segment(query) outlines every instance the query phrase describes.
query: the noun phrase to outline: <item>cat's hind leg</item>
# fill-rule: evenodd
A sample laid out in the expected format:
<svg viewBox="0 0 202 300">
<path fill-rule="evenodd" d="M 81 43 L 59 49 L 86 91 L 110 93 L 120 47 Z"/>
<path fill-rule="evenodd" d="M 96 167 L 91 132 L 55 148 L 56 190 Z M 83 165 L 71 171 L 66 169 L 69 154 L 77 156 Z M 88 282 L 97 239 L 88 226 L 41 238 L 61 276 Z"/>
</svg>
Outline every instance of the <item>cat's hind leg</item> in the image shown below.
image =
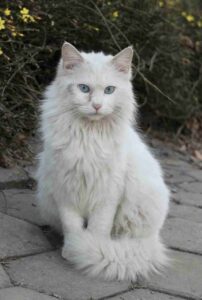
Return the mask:
<svg viewBox="0 0 202 300">
<path fill-rule="evenodd" d="M 140 238 L 149 236 L 153 234 L 159 233 L 162 226 L 166 217 L 168 209 L 169 193 L 167 188 L 162 181 L 157 184 L 154 182 L 145 180 L 141 183 L 138 179 L 138 181 L 134 180 L 129 180 L 126 184 L 126 188 L 124 196 L 119 206 L 114 220 L 112 232 L 112 236 L 125 236 L 133 238 L 135 237 Z"/>
<path fill-rule="evenodd" d="M 45 193 L 43 190 L 39 190 L 38 192 L 37 199 L 37 206 L 39 210 L 40 216 L 44 225 L 49 225 L 53 228 L 58 232 L 61 233 L 62 231 L 62 226 L 61 221 L 59 215 L 58 209 L 55 201 L 52 195 L 50 194 Z"/>
</svg>

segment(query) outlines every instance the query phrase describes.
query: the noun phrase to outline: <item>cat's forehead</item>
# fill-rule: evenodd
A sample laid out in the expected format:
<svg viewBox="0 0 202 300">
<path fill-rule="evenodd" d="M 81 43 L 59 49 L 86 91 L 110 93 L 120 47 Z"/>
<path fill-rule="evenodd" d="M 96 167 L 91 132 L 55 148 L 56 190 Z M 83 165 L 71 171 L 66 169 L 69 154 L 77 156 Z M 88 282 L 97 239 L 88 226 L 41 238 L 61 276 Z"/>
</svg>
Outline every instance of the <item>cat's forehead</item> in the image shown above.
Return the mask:
<svg viewBox="0 0 202 300">
<path fill-rule="evenodd" d="M 97 67 L 101 66 L 99 67 L 103 66 L 103 64 L 107 63 L 111 60 L 113 56 L 111 55 L 106 55 L 102 52 L 97 52 L 99 53 L 93 52 L 88 53 L 82 52 L 80 52 L 80 53 L 86 62 L 87 62 L 93 66 Z"/>
<path fill-rule="evenodd" d="M 88 53 L 81 52 L 82 57 L 83 56 L 85 63 L 80 66 L 76 71 L 75 74 L 75 78 L 79 81 L 89 84 L 95 85 L 98 84 L 105 85 L 109 83 L 113 84 L 117 77 L 119 77 L 117 72 L 114 72 L 114 68 L 110 63 L 113 57 L 112 55 L 105 55 L 105 54 L 101 52 L 97 53 L 94 52 Z"/>
</svg>

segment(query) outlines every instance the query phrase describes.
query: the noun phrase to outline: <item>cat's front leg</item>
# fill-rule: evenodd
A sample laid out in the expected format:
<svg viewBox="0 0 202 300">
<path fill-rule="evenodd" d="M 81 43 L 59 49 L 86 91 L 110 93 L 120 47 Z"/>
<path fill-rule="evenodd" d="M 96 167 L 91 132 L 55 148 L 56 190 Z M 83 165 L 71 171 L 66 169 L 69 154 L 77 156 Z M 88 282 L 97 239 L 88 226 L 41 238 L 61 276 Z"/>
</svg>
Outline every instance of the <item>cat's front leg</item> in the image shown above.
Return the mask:
<svg viewBox="0 0 202 300">
<path fill-rule="evenodd" d="M 62 255 L 67 261 L 70 257 L 70 254 L 68 249 L 69 243 L 69 236 L 70 234 L 77 235 L 77 234 L 82 232 L 84 225 L 84 220 L 77 211 L 72 208 L 68 207 L 61 207 L 59 211 L 62 225 L 64 238 L 64 245 L 62 249 Z"/>
<path fill-rule="evenodd" d="M 111 235 L 114 220 L 120 201 L 122 193 L 123 195 L 124 185 L 124 180 L 125 170 L 122 166 L 120 161 L 119 165 L 115 164 L 113 174 L 108 174 L 108 180 L 106 180 L 106 184 L 103 185 L 96 191 L 95 196 L 96 201 L 95 204 L 94 209 L 91 210 L 88 217 L 88 224 L 87 228 L 91 233 L 96 234 L 107 237 L 110 237 Z"/>
<path fill-rule="evenodd" d="M 63 230 L 64 237 L 66 235 L 70 232 L 75 232 L 75 233 L 82 230 L 84 225 L 84 220 L 81 216 L 74 208 L 68 207 L 60 207 L 59 212 Z"/>
<path fill-rule="evenodd" d="M 88 230 L 93 233 L 96 234 L 109 237 L 110 236 L 113 224 L 114 217 L 117 209 L 117 199 L 112 199 L 108 198 L 99 204 L 97 204 L 95 208 L 90 215 L 88 219 L 88 223 L 87 230 Z"/>
</svg>

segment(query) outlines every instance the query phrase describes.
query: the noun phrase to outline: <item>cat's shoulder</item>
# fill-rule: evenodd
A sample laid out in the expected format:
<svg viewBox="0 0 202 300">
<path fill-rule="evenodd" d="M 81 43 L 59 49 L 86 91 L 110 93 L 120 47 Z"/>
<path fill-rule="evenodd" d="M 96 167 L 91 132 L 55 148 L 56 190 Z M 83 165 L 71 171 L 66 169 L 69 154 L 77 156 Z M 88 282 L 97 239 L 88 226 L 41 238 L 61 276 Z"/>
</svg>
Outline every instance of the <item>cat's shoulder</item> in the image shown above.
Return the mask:
<svg viewBox="0 0 202 300">
<path fill-rule="evenodd" d="M 156 164 L 156 159 L 152 149 L 149 147 L 147 138 L 138 130 L 132 127 L 128 128 L 128 143 L 127 141 L 129 152 L 134 154 L 135 152 L 135 158 L 136 156 L 139 160 L 141 157 L 141 159 L 155 162 Z"/>
</svg>

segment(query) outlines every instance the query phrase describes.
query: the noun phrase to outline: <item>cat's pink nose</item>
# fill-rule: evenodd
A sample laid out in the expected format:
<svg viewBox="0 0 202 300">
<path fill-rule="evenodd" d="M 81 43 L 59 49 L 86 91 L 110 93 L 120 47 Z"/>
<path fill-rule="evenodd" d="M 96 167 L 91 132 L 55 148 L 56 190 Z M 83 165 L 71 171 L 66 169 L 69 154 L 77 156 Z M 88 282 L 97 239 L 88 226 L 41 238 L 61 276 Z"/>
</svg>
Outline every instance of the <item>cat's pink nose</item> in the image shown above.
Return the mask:
<svg viewBox="0 0 202 300">
<path fill-rule="evenodd" d="M 92 104 L 93 108 L 95 108 L 96 112 L 97 111 L 103 106 L 100 104 Z"/>
</svg>

